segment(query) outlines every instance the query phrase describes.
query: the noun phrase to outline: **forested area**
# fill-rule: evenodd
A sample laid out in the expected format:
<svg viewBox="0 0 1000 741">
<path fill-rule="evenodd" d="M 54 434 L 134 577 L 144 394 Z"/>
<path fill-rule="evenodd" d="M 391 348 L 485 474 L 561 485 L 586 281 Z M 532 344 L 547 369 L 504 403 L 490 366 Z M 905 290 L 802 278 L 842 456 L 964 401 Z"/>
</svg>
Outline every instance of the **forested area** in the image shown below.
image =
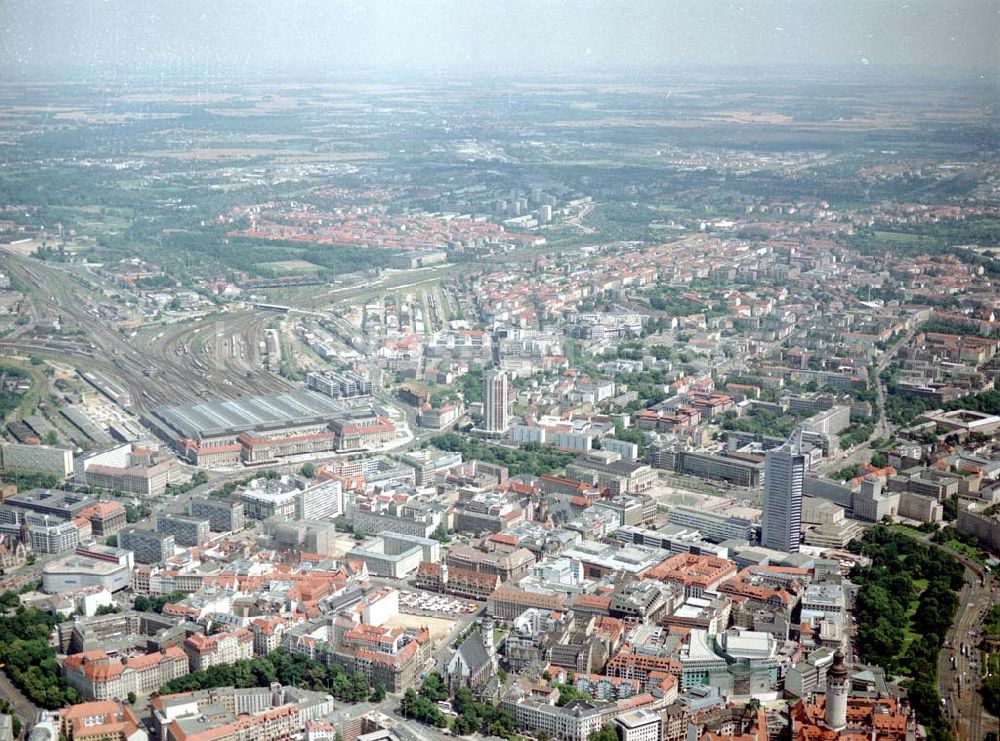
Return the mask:
<svg viewBox="0 0 1000 741">
<path fill-rule="evenodd" d="M 372 698 L 375 702 L 384 697 L 385 689 L 381 685 L 373 689 L 362 674 L 350 675 L 340 666 L 323 664 L 300 655 L 294 655 L 282 650 L 276 650 L 265 656 L 217 665 L 204 670 L 200 670 L 170 681 L 161 688 L 160 694 L 183 692 L 209 688 L 233 686 L 239 688 L 266 687 L 275 682 L 308 690 L 328 692 L 338 699 L 347 702 L 361 702 Z"/>
<path fill-rule="evenodd" d="M 440 450 L 451 452 L 461 452 L 465 460 L 477 460 L 507 466 L 511 475 L 526 473 L 537 475 L 551 474 L 563 468 L 576 457 L 575 453 L 561 451 L 551 448 L 544 448 L 536 443 L 528 443 L 516 449 L 490 445 L 453 432 L 449 432 L 433 437 L 429 442 Z"/>
<path fill-rule="evenodd" d="M 460 687 L 450 699 L 448 687 L 439 673 L 433 672 L 424 679 L 419 691 L 408 688 L 402 699 L 400 710 L 404 716 L 426 724 L 441 728 L 449 726 L 449 721 L 437 703 L 451 699 L 453 711 L 458 714 L 450 724 L 452 731 L 458 735 L 471 735 L 478 732 L 486 736 L 512 738 L 518 730 L 512 714 L 490 704 L 477 700 L 467 687 Z"/>
<path fill-rule="evenodd" d="M 942 712 L 937 680 L 938 655 L 959 606 L 958 593 L 964 582 L 964 568 L 945 552 L 882 526 L 876 526 L 868 531 L 862 540 L 852 542 L 852 549 L 872 559 L 870 567 L 855 567 L 850 573 L 851 581 L 860 586 L 856 601 L 857 639 L 858 653 L 863 661 L 884 667 L 887 673 L 908 676 L 907 682 L 910 700 L 920 722 L 927 726 L 930 741 L 950 739 L 948 725 Z"/>
<path fill-rule="evenodd" d="M 59 621 L 54 615 L 34 608 L 21 607 L 17 593 L 5 592 L 0 597 L 0 608 L 6 612 L 0 619 L 0 662 L 9 679 L 35 704 L 46 709 L 55 709 L 82 701 L 78 692 L 67 684 L 61 673 L 54 650 L 49 644 L 49 636 Z"/>
</svg>

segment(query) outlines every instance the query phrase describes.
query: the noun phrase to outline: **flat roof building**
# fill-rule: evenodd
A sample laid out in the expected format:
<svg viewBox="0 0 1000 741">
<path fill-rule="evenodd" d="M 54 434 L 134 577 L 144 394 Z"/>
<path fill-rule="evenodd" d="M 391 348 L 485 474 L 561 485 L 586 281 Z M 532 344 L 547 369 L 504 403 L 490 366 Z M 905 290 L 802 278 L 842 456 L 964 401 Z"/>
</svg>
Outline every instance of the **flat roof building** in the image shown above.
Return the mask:
<svg viewBox="0 0 1000 741">
<path fill-rule="evenodd" d="M 695 528 L 708 540 L 718 543 L 731 539 L 735 539 L 748 542 L 752 537 L 753 526 L 749 520 L 686 506 L 680 505 L 669 507 L 667 514 L 667 520 L 672 524 Z"/>
</svg>

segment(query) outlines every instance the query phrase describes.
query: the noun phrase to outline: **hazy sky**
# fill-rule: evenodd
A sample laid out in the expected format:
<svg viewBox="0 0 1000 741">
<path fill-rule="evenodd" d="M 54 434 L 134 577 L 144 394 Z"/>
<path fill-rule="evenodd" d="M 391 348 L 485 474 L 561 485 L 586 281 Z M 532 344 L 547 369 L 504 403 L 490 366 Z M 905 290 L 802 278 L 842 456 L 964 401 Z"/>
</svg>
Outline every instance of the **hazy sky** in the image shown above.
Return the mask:
<svg viewBox="0 0 1000 741">
<path fill-rule="evenodd" d="M 75 76 L 107 69 L 215 73 L 229 71 L 253 73 L 260 68 L 340 73 L 353 70 L 521 73 L 605 69 L 630 70 L 703 66 L 809 65 L 949 67 L 965 73 L 997 75 L 1000 64 L 1000 0 L 475 0 L 62 0 L 0 0 L 0 72 L 5 78 L 31 76 L 42 70 Z"/>
</svg>

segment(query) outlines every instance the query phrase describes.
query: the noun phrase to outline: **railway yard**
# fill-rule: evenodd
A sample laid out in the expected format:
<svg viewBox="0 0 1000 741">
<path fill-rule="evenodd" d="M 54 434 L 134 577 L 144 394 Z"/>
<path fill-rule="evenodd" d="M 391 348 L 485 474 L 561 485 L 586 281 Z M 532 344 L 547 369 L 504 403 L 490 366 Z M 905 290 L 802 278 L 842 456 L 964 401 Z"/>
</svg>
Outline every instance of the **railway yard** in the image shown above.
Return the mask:
<svg viewBox="0 0 1000 741">
<path fill-rule="evenodd" d="M 84 371 L 96 371 L 125 385 L 134 411 L 142 412 L 162 404 L 177 404 L 210 397 L 232 398 L 248 394 L 291 390 L 295 385 L 262 367 L 259 341 L 275 314 L 247 309 L 210 314 L 194 320 L 139 329 L 132 338 L 108 326 L 96 309 L 101 288 L 94 278 L 59 267 L 11 256 L 6 260 L 13 275 L 31 288 L 34 299 L 31 322 L 0 342 L 1 346 L 29 355 L 38 355 Z M 37 331 L 44 326 L 51 326 L 57 321 L 60 334 Z M 232 378 L 241 380 L 237 387 Z"/>
</svg>

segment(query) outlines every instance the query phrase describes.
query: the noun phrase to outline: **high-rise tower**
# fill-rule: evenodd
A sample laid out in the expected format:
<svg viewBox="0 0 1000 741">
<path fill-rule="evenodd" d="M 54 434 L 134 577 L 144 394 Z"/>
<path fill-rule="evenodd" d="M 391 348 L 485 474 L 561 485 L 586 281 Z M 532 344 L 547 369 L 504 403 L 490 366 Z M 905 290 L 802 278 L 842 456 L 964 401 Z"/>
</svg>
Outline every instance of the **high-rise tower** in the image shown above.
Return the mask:
<svg viewBox="0 0 1000 741">
<path fill-rule="evenodd" d="M 485 432 L 496 433 L 504 433 L 509 426 L 509 402 L 508 381 L 506 373 L 502 370 L 492 369 L 484 374 L 483 384 L 484 418 L 483 428 Z"/>
<path fill-rule="evenodd" d="M 788 552 L 798 552 L 801 538 L 801 514 L 805 467 L 805 457 L 800 451 L 799 437 L 797 433 L 790 441 L 780 448 L 767 452 L 765 461 L 763 515 L 762 519 L 761 542 L 762 547 Z"/>
</svg>

